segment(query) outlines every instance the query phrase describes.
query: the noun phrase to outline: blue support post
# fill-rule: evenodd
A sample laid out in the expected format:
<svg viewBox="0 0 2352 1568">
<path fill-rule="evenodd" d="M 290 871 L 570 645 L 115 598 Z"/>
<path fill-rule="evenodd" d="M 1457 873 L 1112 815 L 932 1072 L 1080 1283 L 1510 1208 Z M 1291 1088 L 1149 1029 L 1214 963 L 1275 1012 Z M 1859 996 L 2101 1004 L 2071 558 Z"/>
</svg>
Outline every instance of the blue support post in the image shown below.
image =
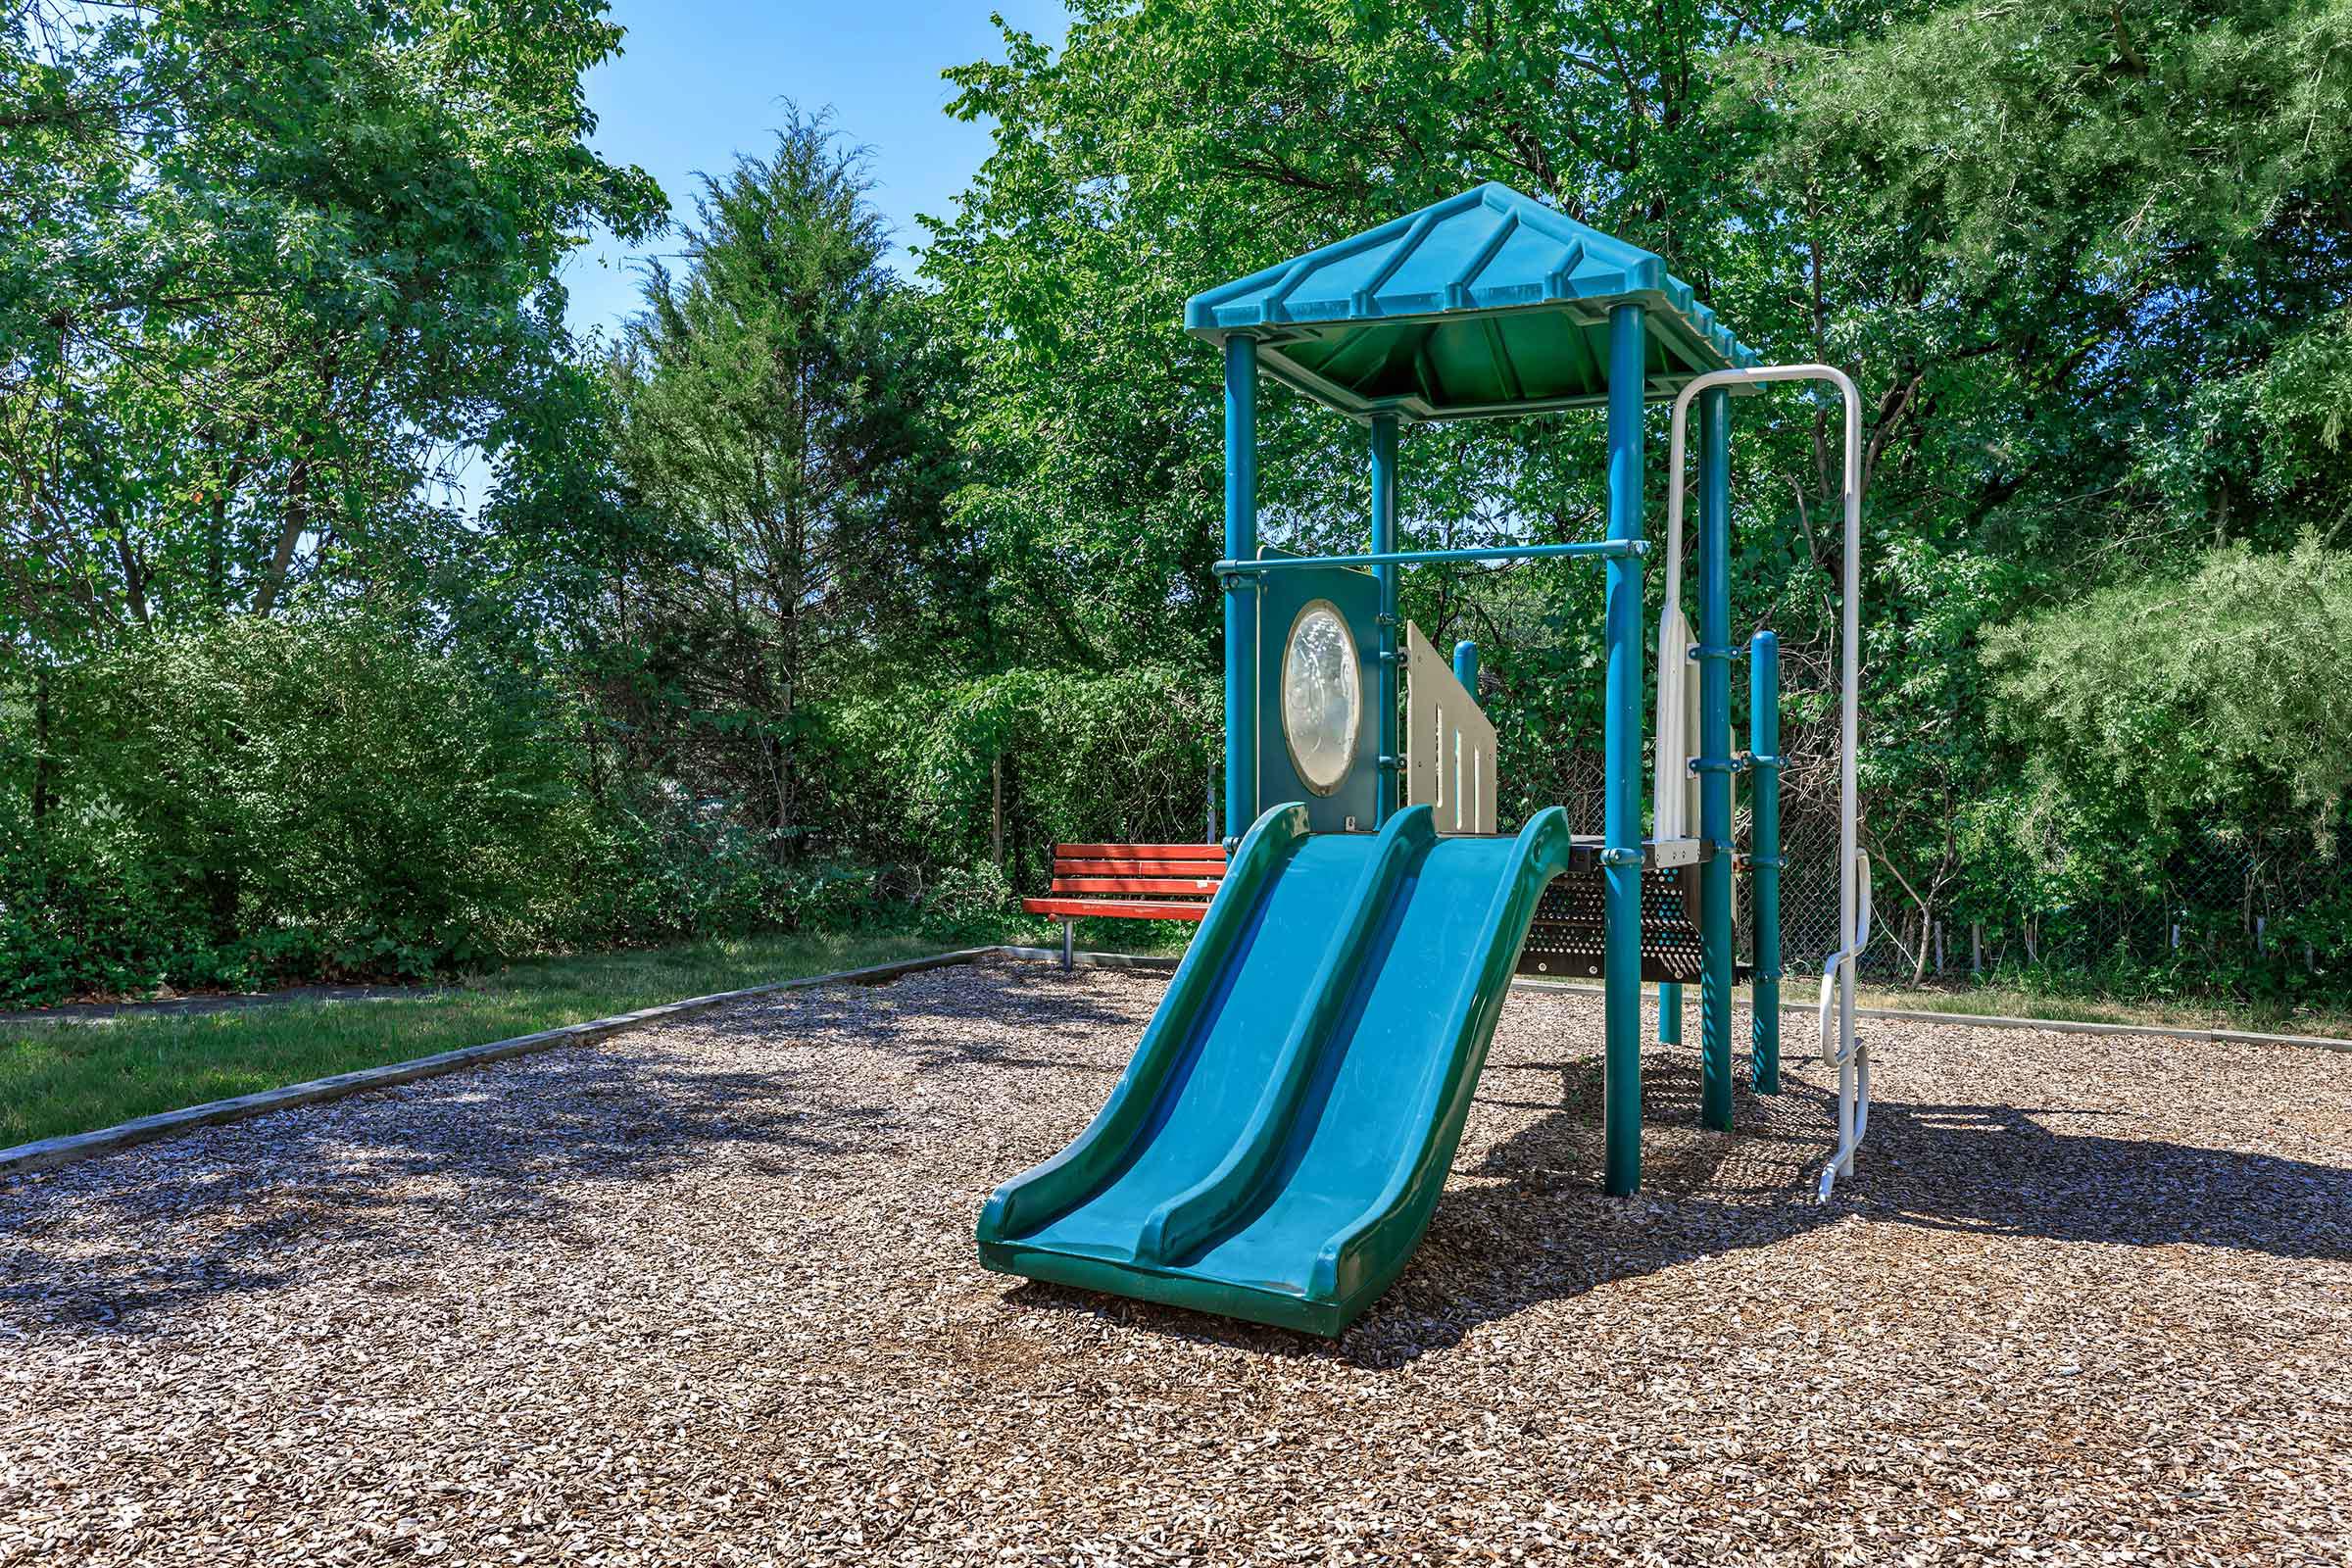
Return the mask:
<svg viewBox="0 0 2352 1568">
<path fill-rule="evenodd" d="M 1252 669 L 1256 637 L 1257 578 L 1231 575 L 1224 581 L 1225 605 L 1224 712 L 1226 757 L 1225 838 L 1229 850 L 1249 828 L 1256 815 L 1256 722 Z M 1225 342 L 1225 420 L 1226 426 L 1225 559 L 1245 562 L 1256 556 L 1256 405 L 1257 350 L 1253 339 L 1236 334 Z"/>
<path fill-rule="evenodd" d="M 1396 777 L 1401 765 L 1397 710 L 1399 647 L 1397 609 L 1397 565 L 1387 564 L 1374 566 L 1379 598 L 1376 701 L 1377 725 L 1375 825 L 1386 821 L 1398 795 Z M 1370 446 L 1371 510 L 1370 552 L 1377 556 L 1396 551 L 1396 474 L 1398 419 L 1395 414 L 1379 414 L 1372 416 Z"/>
<path fill-rule="evenodd" d="M 1700 757 L 1716 764 L 1700 772 L 1700 835 L 1713 852 L 1700 868 L 1700 925 L 1702 941 L 1701 1124 L 1729 1132 L 1734 1120 L 1732 1018 L 1733 952 L 1731 783 L 1730 649 L 1729 388 L 1711 388 L 1698 394 L 1700 420 L 1698 463 L 1700 483 L 1699 531 Z"/>
<path fill-rule="evenodd" d="M 1480 663 L 1478 645 L 1473 641 L 1461 640 L 1456 643 L 1452 656 L 1452 671 L 1457 681 L 1472 698 L 1476 700 L 1479 677 Z"/>
<path fill-rule="evenodd" d="M 1641 800 L 1643 616 L 1641 560 L 1628 554 L 1608 559 L 1605 593 L 1604 798 L 1605 957 L 1604 964 L 1604 1188 L 1610 1195 L 1631 1196 L 1640 1185 L 1642 1005 L 1640 932 L 1643 858 Z M 1608 506 L 1610 538 L 1622 541 L 1642 538 L 1643 523 L 1643 418 L 1646 385 L 1646 322 L 1640 304 L 1618 304 L 1610 308 L 1607 398 Z"/>
<path fill-rule="evenodd" d="M 1774 632 L 1759 630 L 1752 641 L 1749 698 L 1751 767 L 1753 774 L 1753 852 L 1749 859 L 1753 952 L 1751 982 L 1751 1083 L 1757 1094 L 1780 1093 L 1780 989 L 1781 967 L 1780 889 L 1782 866 L 1779 814 L 1781 774 L 1777 640 Z"/>
<path fill-rule="evenodd" d="M 1658 1040 L 1661 1045 L 1679 1045 L 1682 1041 L 1683 987 L 1678 983 L 1669 982 L 1658 985 Z"/>
</svg>

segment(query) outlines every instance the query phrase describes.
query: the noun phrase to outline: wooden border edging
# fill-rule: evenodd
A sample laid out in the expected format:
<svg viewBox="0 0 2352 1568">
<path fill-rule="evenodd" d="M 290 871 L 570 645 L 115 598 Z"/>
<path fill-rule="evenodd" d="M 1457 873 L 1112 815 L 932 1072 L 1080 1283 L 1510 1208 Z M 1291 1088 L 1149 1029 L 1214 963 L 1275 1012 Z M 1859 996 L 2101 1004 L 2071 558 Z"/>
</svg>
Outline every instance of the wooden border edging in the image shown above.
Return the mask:
<svg viewBox="0 0 2352 1568">
<path fill-rule="evenodd" d="M 358 1070 L 144 1117 L 86 1133 L 60 1136 L 0 1150 L 0 1178 L 36 1172 L 187 1132 L 448 1074 L 473 1066 L 606 1038 L 645 1024 L 691 1015 L 744 999 L 833 984 L 876 984 L 925 970 L 973 962 L 1005 951 L 997 947 L 979 947 L 701 996 L 621 1014 L 371 1068 Z"/>
<path fill-rule="evenodd" d="M 289 1108 L 320 1103 L 569 1045 L 593 1042 L 645 1024 L 691 1015 L 745 999 L 835 984 L 876 984 L 927 970 L 965 964 L 996 956 L 1059 963 L 1061 954 L 1054 950 L 994 944 L 696 997 L 621 1014 L 147 1116 L 92 1132 L 55 1137 L 0 1150 L 0 1178 L 35 1173 L 209 1126 L 231 1123 Z M 2139 1035 L 2206 1043 L 2271 1045 L 2352 1053 L 2352 1039 L 1860 1007 L 1857 1016 L 1888 1020 L 2095 1035 Z M 1168 971 L 1177 967 L 1176 957 L 1082 952 L 1072 956 L 1078 966 Z M 1566 982 L 1513 979 L 1512 989 L 1598 996 L 1600 988 Z M 1783 1012 L 1814 1013 L 1815 1005 L 1785 1002 Z"/>
</svg>

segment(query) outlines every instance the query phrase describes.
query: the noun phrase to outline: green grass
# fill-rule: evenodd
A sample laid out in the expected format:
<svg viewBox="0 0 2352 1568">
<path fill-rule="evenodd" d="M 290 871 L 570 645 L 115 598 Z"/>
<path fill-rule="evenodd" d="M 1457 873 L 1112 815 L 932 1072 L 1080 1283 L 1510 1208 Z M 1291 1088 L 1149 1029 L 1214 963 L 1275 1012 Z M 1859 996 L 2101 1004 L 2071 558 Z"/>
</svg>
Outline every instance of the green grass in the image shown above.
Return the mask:
<svg viewBox="0 0 2352 1568">
<path fill-rule="evenodd" d="M 2321 1005 L 2294 1007 L 2184 1000 L 2144 1000 L 2075 988 L 2044 988 L 2026 983 L 1977 984 L 1963 978 L 1914 988 L 1863 985 L 1857 998 L 1861 1005 L 1895 1009 L 2143 1026 L 2245 1031 L 2352 1039 L 2352 1007 Z M 1076 923 L 1079 950 L 1156 956 L 1181 956 L 1196 927 L 1174 922 L 1082 920 Z M 1059 925 L 1045 921 L 1004 934 L 1004 941 L 1057 949 Z M 1784 1003 L 1814 998 L 1817 976 L 1801 977 L 1793 967 L 1783 989 Z"/>
<path fill-rule="evenodd" d="M 2327 1006 L 2283 1008 L 2178 1000 L 2143 1000 L 2007 984 L 1975 985 L 1964 983 L 1911 988 L 1886 988 L 1864 985 L 1857 996 L 1861 1005 L 1923 1011 L 2067 1021 L 2352 1038 L 2352 1010 Z M 1797 992 L 1785 986 L 1784 1000 L 1801 1000 Z M 1802 997 L 1816 994 L 1808 987 Z"/>
<path fill-rule="evenodd" d="M 963 945 L 908 932 L 715 939 L 657 949 L 600 953 L 523 962 L 416 999 L 335 1003 L 289 1003 L 185 1017 L 133 1017 L 111 1022 L 0 1025 L 0 1147 L 108 1126 L 127 1119 L 360 1068 L 389 1063 L 703 995 L 941 951 Z"/>
</svg>

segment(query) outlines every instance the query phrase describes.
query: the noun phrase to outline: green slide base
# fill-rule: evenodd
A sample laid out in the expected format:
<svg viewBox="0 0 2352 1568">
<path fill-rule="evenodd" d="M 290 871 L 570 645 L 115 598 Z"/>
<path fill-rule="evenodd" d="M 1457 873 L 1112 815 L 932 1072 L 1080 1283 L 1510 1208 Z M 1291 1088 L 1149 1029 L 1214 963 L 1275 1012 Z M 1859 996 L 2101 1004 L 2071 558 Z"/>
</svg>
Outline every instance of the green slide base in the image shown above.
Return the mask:
<svg viewBox="0 0 2352 1568">
<path fill-rule="evenodd" d="M 1519 950 L 1544 889 L 1567 865 L 1573 846 L 1564 811 L 1545 810 L 1515 838 L 1438 838 L 1426 807 L 1399 811 L 1378 834 L 1308 834 L 1302 809 L 1283 806 L 1262 816 L 1237 848 L 1226 879 L 1132 1060 L 1100 1115 L 1068 1149 L 996 1191 L 978 1223 L 979 1257 L 990 1269 L 1326 1336 L 1338 1335 L 1396 1280 L 1424 1233 L 1450 1165 Z"/>
<path fill-rule="evenodd" d="M 1177 1271 L 1165 1271 L 1019 1245 L 982 1243 L 979 1252 L 983 1264 L 996 1272 L 1205 1312 L 1223 1317 L 1336 1339 L 1393 1281 L 1385 1279 L 1372 1283 L 1351 1299 L 1316 1300 L 1303 1296 Z"/>
</svg>

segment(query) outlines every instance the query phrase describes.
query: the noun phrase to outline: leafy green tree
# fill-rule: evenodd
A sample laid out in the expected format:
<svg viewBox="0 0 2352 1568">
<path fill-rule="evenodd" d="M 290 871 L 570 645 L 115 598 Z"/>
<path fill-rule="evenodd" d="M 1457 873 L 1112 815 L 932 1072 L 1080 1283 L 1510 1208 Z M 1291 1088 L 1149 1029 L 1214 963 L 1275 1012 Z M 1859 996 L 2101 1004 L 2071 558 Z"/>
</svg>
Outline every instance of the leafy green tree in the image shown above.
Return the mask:
<svg viewBox="0 0 2352 1568">
<path fill-rule="evenodd" d="M 358 969 L 416 971 L 540 936 L 563 922 L 553 839 L 570 793 L 572 711 L 550 695 L 551 626 L 638 519 L 598 514 L 571 536 L 547 527 L 551 435 L 600 384 L 569 360 L 557 269 L 590 223 L 641 237 L 664 208 L 652 180 L 590 153 L 581 73 L 618 48 L 603 0 L 293 0 L 265 7 L 201 0 L 131 7 L 0 0 L 0 935 L 14 994 Z M 493 446 L 508 493 L 471 520 L 432 492 L 458 453 Z"/>
<path fill-rule="evenodd" d="M 2022 667 L 2057 672 L 2026 644 L 2043 638 L 2085 678 L 2146 653 L 2149 628 L 2099 595 L 2207 577 L 2207 548 L 2234 540 L 2277 553 L 2306 534 L 2336 543 L 2352 507 L 2352 463 L 2341 448 L 2352 214 L 2352 9 L 2336 0 L 2246 0 L 2173 6 L 2028 0 L 2015 6 L 1924 8 L 1854 38 L 1774 38 L 1736 59 L 1717 114 L 1748 105 L 1760 174 L 1804 238 L 1833 359 L 1861 332 L 1885 339 L 1894 373 L 1879 392 L 1911 412 L 1874 472 L 1885 602 L 1870 653 L 1883 673 L 1871 707 L 1874 841 L 1926 915 L 1942 889 L 1976 906 L 2040 907 L 2147 882 L 2181 826 L 2175 811 L 2139 789 L 2090 788 L 2090 774 L 2042 753 L 2061 741 L 2043 724 L 1993 731 L 1994 698 L 1971 654 L 1994 622 L 2092 594 L 2083 613 L 2030 616 L 1995 639 L 2013 698 Z M 2175 719 L 2146 740 L 2152 766 L 2203 778 L 2241 770 L 2222 731 Z M 2167 660 L 2225 659 L 2231 642 L 2198 635 L 2197 611 L 2187 609 Z M 2256 793 L 2236 802 L 2257 820 L 2281 803 Z M 2133 636 L 2102 658 L 2084 636 Z M 2081 788 L 2053 793 L 2054 766 Z"/>
<path fill-rule="evenodd" d="M 654 182 L 590 153 L 580 73 L 618 47 L 602 0 L 301 0 L 261 8 L 228 0 L 176 0 L 135 9 L 13 0 L 0 16 L 0 614 L 56 644 L 162 620 L 278 610 L 302 583 L 393 582 L 449 550 L 460 519 L 418 493 L 452 454 L 482 437 L 538 367 L 564 353 L 556 267 L 591 222 L 642 236 L 662 211 Z"/>
<path fill-rule="evenodd" d="M 2332 535 L 2352 502 L 2352 468 L 2341 453 L 2352 279 L 2352 6 L 2341 0 L 2230 0 L 2165 6 L 2087 0 L 2027 0 L 2011 6 L 1936 8 L 1867 38 L 1832 46 L 1781 39 L 1744 61 L 1742 84 L 1772 116 L 1773 171 L 1790 196 L 1839 184 L 1844 246 L 1869 233 L 1903 233 L 1935 287 L 1919 299 L 1919 330 L 1971 346 L 1987 362 L 1956 385 L 1920 389 L 1946 440 L 1980 447 L 1977 517 L 2001 522 L 1984 541 L 2068 564 L 2067 580 L 2234 538 L 2283 550 L 2311 525 Z"/>
<path fill-rule="evenodd" d="M 1186 657 L 1208 668 L 1218 620 L 1203 569 L 1218 550 L 1217 365 L 1176 329 L 1185 295 L 1493 177 L 1658 252 L 1770 360 L 1827 360 L 1854 372 L 1864 394 L 1867 548 L 1865 833 L 1915 931 L 2008 876 L 1971 849 L 2021 764 L 2015 739 L 1995 732 L 1978 644 L 1987 626 L 2135 573 L 2186 574 L 2217 539 L 2279 551 L 2308 529 L 2329 540 L 2347 513 L 2343 426 L 2347 75 L 2343 0 L 2276 0 L 2168 8 L 2056 0 L 2002 6 L 1629 7 L 1604 3 L 1136 4 L 1092 0 L 1057 53 L 1011 33 L 1004 60 L 955 70 L 958 113 L 995 122 L 996 152 L 925 253 L 973 368 L 968 416 L 983 463 L 962 503 L 983 521 L 1002 594 L 1021 605 L 1030 658 L 1115 665 L 1172 623 Z M 1735 441 L 1736 627 L 1765 621 L 1783 632 L 1796 809 L 1818 811 L 1835 791 L 1828 713 L 1840 566 L 1832 410 L 1785 392 L 1740 409 Z M 1563 760 L 1597 744 L 1597 592 L 1588 573 L 1408 575 L 1405 609 L 1434 632 L 1486 639 L 1508 789 L 1529 807 L 1561 795 Z M 1590 534 L 1599 466 L 1595 422 L 1573 417 L 1410 434 L 1405 449 L 1404 532 L 1417 543 Z M 1361 537 L 1361 437 L 1277 392 L 1265 399 L 1264 525 L 1273 538 L 1313 546 Z"/>
<path fill-rule="evenodd" d="M 972 369 L 967 416 L 978 472 L 959 502 L 982 524 L 1002 595 L 1019 606 L 1024 659 L 1114 666 L 1146 648 L 1213 668 L 1220 608 L 1205 569 L 1221 549 L 1218 362 L 1179 329 L 1187 295 L 1494 177 L 1538 194 L 1571 216 L 1657 250 L 1769 355 L 1845 360 L 1870 383 L 1873 463 L 1901 441 L 1911 407 L 1879 391 L 1897 371 L 1877 366 L 1878 336 L 1830 345 L 1795 220 L 1774 193 L 1738 178 L 1758 140 L 1741 102 L 1717 113 L 1729 53 L 1791 31 L 1837 37 L 1876 13 L 1791 5 L 1743 10 L 1579 4 L 1134 4 L 1085 3 L 1060 53 L 1012 33 L 1004 61 L 958 68 L 956 113 L 994 122 L 997 148 L 953 217 L 935 220 L 925 259 Z M 1486 639 L 1509 793 L 1531 808 L 1557 795 L 1560 765 L 1599 744 L 1598 580 L 1582 567 L 1406 576 L 1404 610 L 1434 635 Z M 1573 415 L 1407 433 L 1400 522 L 1409 543 L 1447 545 L 1589 537 L 1601 523 L 1601 426 L 1597 417 Z M 1740 422 L 1740 620 L 1781 626 L 1791 675 L 1819 684 L 1827 674 L 1838 545 L 1808 522 L 1833 513 L 1838 476 L 1826 422 L 1791 405 Z M 1262 400 L 1262 526 L 1272 540 L 1310 548 L 1361 541 L 1368 498 L 1361 431 L 1272 388 Z M 1820 752 L 1819 730 L 1791 732 L 1800 756 Z"/>
<path fill-rule="evenodd" d="M 1494 177 L 1521 186 L 1581 220 L 1656 249 L 1751 335 L 1768 342 L 1799 309 L 1772 211 L 1728 182 L 1744 143 L 1707 115 L 1720 52 L 1790 29 L 1847 24 L 1810 5 L 1723 9 L 1547 3 L 1245 4 L 1224 0 L 1143 6 L 1085 0 L 1058 55 L 1023 33 L 1007 34 L 1005 59 L 955 69 L 956 114 L 995 122 L 995 151 L 952 217 L 935 220 L 924 264 L 956 323 L 973 377 L 966 420 L 983 463 L 962 503 L 980 519 L 1036 659 L 1110 662 L 1145 643 L 1210 660 L 1219 614 L 1204 572 L 1221 544 L 1216 357 L 1179 331 L 1187 295 Z M 1405 465 L 1407 532 L 1548 537 L 1589 524 L 1598 464 L 1596 421 L 1568 417 L 1411 434 Z M 1308 543 L 1359 536 L 1364 508 L 1361 435 L 1277 392 L 1263 402 L 1263 481 L 1268 533 Z"/>
</svg>

